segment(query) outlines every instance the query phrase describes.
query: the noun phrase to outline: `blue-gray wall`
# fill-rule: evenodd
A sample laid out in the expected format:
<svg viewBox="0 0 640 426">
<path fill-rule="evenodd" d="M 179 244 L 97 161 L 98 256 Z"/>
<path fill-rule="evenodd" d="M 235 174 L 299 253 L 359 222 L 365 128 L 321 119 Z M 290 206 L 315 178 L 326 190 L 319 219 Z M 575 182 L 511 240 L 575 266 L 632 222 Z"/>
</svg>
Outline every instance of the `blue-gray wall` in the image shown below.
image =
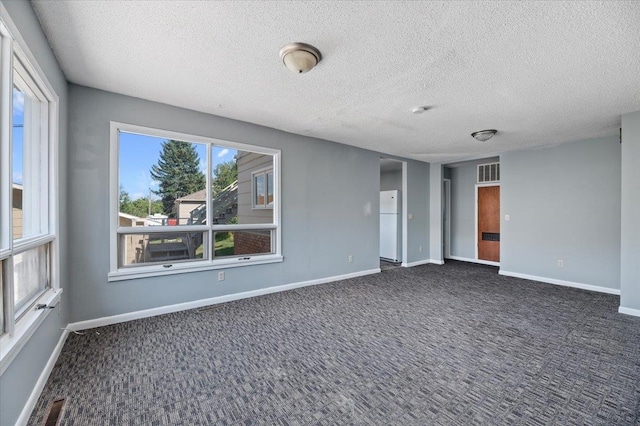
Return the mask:
<svg viewBox="0 0 640 426">
<path fill-rule="evenodd" d="M 25 1 L 8 1 L 2 3 L 36 60 L 59 97 L 59 177 L 60 231 L 58 235 L 60 243 L 61 258 L 60 271 L 61 285 L 64 289 L 61 305 L 48 313 L 47 317 L 0 378 L 0 425 L 13 425 L 18 418 L 42 371 L 62 333 L 60 329 L 68 323 L 69 294 L 68 289 L 68 256 L 67 217 L 69 210 L 67 206 L 67 95 L 67 84 L 29 3 Z"/>
<path fill-rule="evenodd" d="M 259 126 L 70 84 L 69 220 L 73 225 L 70 244 L 74 252 L 74 266 L 70 271 L 71 322 L 85 320 L 280 285 L 375 269 L 379 267 L 379 215 L 380 153 L 283 132 Z M 209 271 L 116 282 L 107 282 L 109 262 L 109 228 L 97 225 L 109 223 L 109 128 L 110 120 L 263 146 L 282 150 L 282 250 L 285 262 L 227 269 L 225 282 L 216 281 L 216 271 Z M 412 260 L 426 256 L 425 250 L 419 254 L 417 246 L 426 241 L 427 229 L 428 163 L 409 161 L 408 165 L 410 206 L 414 211 L 414 219 L 409 225 L 410 234 L 408 255 Z M 353 255 L 353 263 L 347 263 L 348 255 Z"/>
<path fill-rule="evenodd" d="M 617 137 L 583 140 L 547 148 L 511 152 L 501 155 L 501 270 L 505 271 L 616 289 L 620 289 L 620 178 L 621 148 Z M 563 269 L 556 266 L 559 259 L 564 261 Z M 510 221 L 504 222 L 504 214 L 510 215 Z"/>
<path fill-rule="evenodd" d="M 637 310 L 640 315 L 640 111 L 622 116 L 622 144 L 621 213 L 621 307 Z"/>
<path fill-rule="evenodd" d="M 401 195 L 407 199 L 407 211 L 403 213 L 407 216 L 407 262 L 410 263 L 428 260 L 430 256 L 429 245 L 430 232 L 429 227 L 429 216 L 430 194 L 429 182 L 430 164 L 412 160 L 407 160 L 407 189 L 406 194 Z M 413 215 L 413 219 L 408 219 L 409 215 Z"/>
<path fill-rule="evenodd" d="M 477 182 L 476 175 L 476 168 L 477 164 L 472 164 L 449 169 L 451 178 L 451 212 L 450 235 L 450 255 L 470 259 L 475 259 L 475 186 Z"/>
<path fill-rule="evenodd" d="M 429 173 L 429 186 L 430 190 L 429 197 L 429 213 L 430 215 L 429 226 L 430 231 L 429 240 L 430 259 L 440 262 L 444 260 L 444 245 L 442 224 L 443 202 L 443 172 L 444 168 L 442 164 L 438 163 L 431 163 Z"/>
<path fill-rule="evenodd" d="M 398 190 L 402 191 L 402 170 L 397 170 L 399 171 L 394 171 L 382 172 L 380 176 L 380 191 L 394 190 Z"/>
</svg>

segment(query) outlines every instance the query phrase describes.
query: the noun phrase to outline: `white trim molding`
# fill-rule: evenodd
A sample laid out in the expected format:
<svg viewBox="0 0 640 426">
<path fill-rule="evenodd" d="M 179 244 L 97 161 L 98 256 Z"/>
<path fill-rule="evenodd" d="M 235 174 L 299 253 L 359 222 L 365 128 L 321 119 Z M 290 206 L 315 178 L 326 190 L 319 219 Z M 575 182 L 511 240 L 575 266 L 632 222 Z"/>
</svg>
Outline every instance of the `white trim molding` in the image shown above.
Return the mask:
<svg viewBox="0 0 640 426">
<path fill-rule="evenodd" d="M 401 266 L 404 267 L 413 267 L 428 264 L 432 264 L 443 265 L 444 261 L 432 259 L 424 259 L 426 260 L 422 260 L 413 262 L 402 263 Z"/>
<path fill-rule="evenodd" d="M 50 356 L 31 393 L 16 422 L 16 426 L 22 426 L 27 424 L 33 410 L 41 394 L 61 352 L 68 335 L 70 331 L 64 330 L 60 337 L 58 342 Z"/>
<path fill-rule="evenodd" d="M 38 310 L 30 309 L 15 326 L 15 333 L 14 337 L 6 333 L 0 338 L 0 376 L 4 373 L 11 363 L 44 321 L 49 316 L 52 311 L 51 309 L 44 309 Z M 51 306 L 57 306 L 63 290 L 61 289 L 56 290 L 48 289 L 43 295 L 39 296 L 37 302 Z"/>
<path fill-rule="evenodd" d="M 374 274 L 382 272 L 379 268 L 346 274 L 288 284 L 221 296 L 154 308 L 83 321 L 68 324 L 67 329 L 73 331 L 83 330 L 150 317 L 223 303 L 285 291 L 308 286 L 328 283 L 338 281 Z"/>
<path fill-rule="evenodd" d="M 489 261 L 480 259 L 476 259 L 450 255 L 446 258 L 448 259 L 466 262 L 474 263 L 493 266 L 500 266 L 500 262 Z"/>
<path fill-rule="evenodd" d="M 640 309 L 636 309 L 619 306 L 618 312 L 622 314 L 630 315 L 633 316 L 640 317 Z"/>
<path fill-rule="evenodd" d="M 501 270 L 500 269 L 499 275 L 535 281 L 562 286 L 575 288 L 609 294 L 620 295 L 620 290 L 606 287 L 582 283 L 568 281 L 525 274 Z"/>
</svg>

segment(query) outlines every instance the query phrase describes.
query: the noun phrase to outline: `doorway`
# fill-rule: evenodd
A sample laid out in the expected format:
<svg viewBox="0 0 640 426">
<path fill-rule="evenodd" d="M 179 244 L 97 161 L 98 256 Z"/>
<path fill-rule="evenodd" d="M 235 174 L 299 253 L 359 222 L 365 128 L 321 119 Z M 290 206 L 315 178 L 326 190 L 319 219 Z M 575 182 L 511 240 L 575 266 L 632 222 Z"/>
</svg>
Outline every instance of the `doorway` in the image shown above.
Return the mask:
<svg viewBox="0 0 640 426">
<path fill-rule="evenodd" d="M 476 185 L 477 206 L 476 227 L 477 249 L 477 259 L 492 262 L 500 262 L 500 185 Z"/>
<path fill-rule="evenodd" d="M 379 252 L 381 270 L 385 270 L 400 266 L 406 263 L 407 247 L 406 249 L 407 233 L 406 213 L 407 205 L 406 162 L 388 158 L 380 158 L 380 209 Z"/>
</svg>

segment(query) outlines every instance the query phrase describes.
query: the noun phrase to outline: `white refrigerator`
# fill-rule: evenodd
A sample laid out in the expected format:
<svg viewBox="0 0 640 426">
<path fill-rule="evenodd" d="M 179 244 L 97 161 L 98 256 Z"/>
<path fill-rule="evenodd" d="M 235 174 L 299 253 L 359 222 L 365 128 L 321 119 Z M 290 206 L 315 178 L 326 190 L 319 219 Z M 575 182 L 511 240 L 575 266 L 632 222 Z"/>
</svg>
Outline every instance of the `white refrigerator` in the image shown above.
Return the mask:
<svg viewBox="0 0 640 426">
<path fill-rule="evenodd" d="M 401 203 L 400 205 L 401 192 L 396 189 L 391 191 L 380 191 L 380 258 L 396 262 L 400 261 L 401 254 L 400 247 L 401 211 Z"/>
</svg>

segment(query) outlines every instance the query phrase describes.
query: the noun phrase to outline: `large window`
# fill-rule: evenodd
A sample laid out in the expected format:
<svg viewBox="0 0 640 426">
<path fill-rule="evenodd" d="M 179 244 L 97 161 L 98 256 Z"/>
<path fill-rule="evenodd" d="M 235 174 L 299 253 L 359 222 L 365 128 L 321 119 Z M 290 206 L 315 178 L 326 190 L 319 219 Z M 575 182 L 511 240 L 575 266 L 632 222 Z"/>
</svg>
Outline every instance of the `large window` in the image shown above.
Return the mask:
<svg viewBox="0 0 640 426">
<path fill-rule="evenodd" d="M 56 256 L 56 212 L 55 137 L 57 133 L 57 97 L 26 49 L 17 44 L 4 22 L 0 21 L 0 149 L 0 344 L 0 371 L 3 371 L 32 332 L 44 318 L 46 312 L 36 307 L 40 304 L 50 306 L 56 304 L 59 297 Z"/>
<path fill-rule="evenodd" d="M 279 218 L 278 180 L 279 150 L 171 132 L 114 122 L 111 129 L 112 195 L 112 232 L 110 280 L 116 280 L 199 270 L 281 261 Z"/>
</svg>

